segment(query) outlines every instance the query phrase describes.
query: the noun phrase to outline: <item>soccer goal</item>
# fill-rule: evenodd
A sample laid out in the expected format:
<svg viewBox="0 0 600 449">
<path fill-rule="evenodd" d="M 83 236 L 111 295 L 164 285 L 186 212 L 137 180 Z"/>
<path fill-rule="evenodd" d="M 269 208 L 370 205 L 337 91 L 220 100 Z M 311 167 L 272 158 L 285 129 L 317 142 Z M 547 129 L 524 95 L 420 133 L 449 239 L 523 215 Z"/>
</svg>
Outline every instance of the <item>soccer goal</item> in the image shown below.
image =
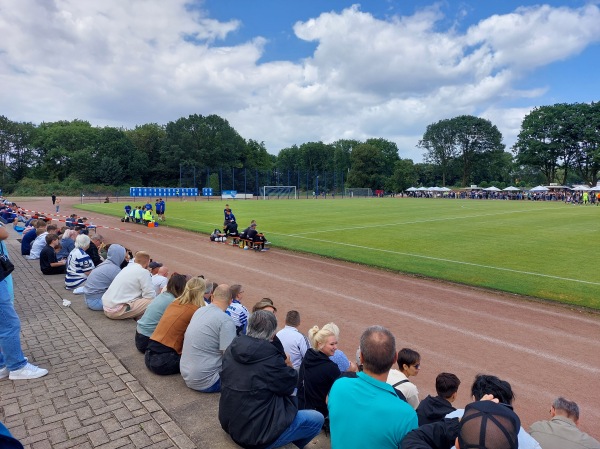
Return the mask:
<svg viewBox="0 0 600 449">
<path fill-rule="evenodd" d="M 263 199 L 297 199 L 297 193 L 296 186 L 264 186 L 262 190 L 263 190 Z"/>
<path fill-rule="evenodd" d="M 345 191 L 345 196 L 352 198 L 355 197 L 370 197 L 373 195 L 372 190 L 371 188 L 346 188 Z"/>
</svg>

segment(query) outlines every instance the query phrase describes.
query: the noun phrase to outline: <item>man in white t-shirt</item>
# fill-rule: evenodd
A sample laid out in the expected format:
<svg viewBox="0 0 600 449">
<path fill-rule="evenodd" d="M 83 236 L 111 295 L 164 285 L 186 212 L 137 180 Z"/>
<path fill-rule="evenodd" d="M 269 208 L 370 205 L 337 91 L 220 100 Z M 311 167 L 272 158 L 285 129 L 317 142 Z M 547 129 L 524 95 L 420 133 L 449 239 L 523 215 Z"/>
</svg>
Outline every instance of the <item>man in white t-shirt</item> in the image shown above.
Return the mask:
<svg viewBox="0 0 600 449">
<path fill-rule="evenodd" d="M 155 274 L 152 275 L 152 283 L 155 289 L 157 295 L 160 294 L 163 289 L 167 285 L 169 272 L 168 268 L 156 262 L 151 262 L 150 267 L 152 270 L 154 264 L 161 265 L 157 269 Z"/>
</svg>

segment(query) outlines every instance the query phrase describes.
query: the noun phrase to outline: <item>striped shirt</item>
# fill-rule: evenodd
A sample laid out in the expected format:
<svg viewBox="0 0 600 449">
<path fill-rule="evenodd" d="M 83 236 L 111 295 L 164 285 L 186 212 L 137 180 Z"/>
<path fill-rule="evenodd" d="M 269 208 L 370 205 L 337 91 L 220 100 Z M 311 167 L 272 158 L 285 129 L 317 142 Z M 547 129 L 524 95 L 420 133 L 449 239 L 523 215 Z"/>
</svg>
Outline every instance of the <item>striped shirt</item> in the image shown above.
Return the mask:
<svg viewBox="0 0 600 449">
<path fill-rule="evenodd" d="M 68 256 L 66 267 L 65 286 L 70 289 L 77 287 L 83 283 L 87 278 L 86 273 L 94 268 L 94 263 L 88 254 L 80 248 L 74 248 Z"/>
<path fill-rule="evenodd" d="M 247 308 L 240 303 L 236 298 L 233 301 L 226 311 L 227 314 L 231 316 L 235 324 L 238 336 L 241 333 L 245 334 L 247 325 L 248 317 L 249 314 Z"/>
</svg>

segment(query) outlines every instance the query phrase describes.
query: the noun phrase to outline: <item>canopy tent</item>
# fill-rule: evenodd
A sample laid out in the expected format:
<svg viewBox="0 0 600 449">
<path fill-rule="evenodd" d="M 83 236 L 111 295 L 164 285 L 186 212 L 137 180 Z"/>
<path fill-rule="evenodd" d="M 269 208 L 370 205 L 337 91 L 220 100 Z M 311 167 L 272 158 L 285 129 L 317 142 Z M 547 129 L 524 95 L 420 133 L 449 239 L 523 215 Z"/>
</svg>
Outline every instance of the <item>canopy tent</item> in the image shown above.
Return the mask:
<svg viewBox="0 0 600 449">
<path fill-rule="evenodd" d="M 589 187 L 584 185 L 578 185 L 574 187 L 570 190 L 577 191 L 588 191 L 593 190 Z"/>
<path fill-rule="evenodd" d="M 485 191 L 498 192 L 499 192 L 502 190 L 494 186 L 491 187 L 482 189 Z"/>
<path fill-rule="evenodd" d="M 600 185 L 596 185 L 596 186 L 590 189 L 592 191 L 600 191 Z"/>
<path fill-rule="evenodd" d="M 522 189 L 512 186 L 510 186 L 502 190 L 505 191 L 513 192 L 516 191 L 521 191 Z"/>
<path fill-rule="evenodd" d="M 549 190 L 548 188 L 540 185 L 535 187 L 529 190 L 532 192 L 548 192 Z"/>
<path fill-rule="evenodd" d="M 414 187 L 409 187 L 411 188 L 406 189 L 406 191 L 411 192 L 417 191 L 418 189 Z"/>
</svg>

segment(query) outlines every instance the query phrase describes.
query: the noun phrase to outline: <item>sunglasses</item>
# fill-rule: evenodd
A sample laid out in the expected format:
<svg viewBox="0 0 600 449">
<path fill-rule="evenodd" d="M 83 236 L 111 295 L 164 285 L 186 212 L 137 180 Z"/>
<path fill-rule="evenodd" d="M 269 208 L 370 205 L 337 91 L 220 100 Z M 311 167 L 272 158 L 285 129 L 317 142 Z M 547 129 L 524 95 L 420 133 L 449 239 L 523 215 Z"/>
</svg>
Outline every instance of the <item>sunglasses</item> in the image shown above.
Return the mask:
<svg viewBox="0 0 600 449">
<path fill-rule="evenodd" d="M 416 364 L 414 365 L 413 365 L 415 369 L 420 369 L 420 364 Z"/>
</svg>

